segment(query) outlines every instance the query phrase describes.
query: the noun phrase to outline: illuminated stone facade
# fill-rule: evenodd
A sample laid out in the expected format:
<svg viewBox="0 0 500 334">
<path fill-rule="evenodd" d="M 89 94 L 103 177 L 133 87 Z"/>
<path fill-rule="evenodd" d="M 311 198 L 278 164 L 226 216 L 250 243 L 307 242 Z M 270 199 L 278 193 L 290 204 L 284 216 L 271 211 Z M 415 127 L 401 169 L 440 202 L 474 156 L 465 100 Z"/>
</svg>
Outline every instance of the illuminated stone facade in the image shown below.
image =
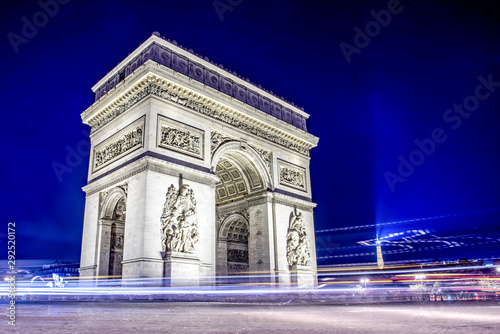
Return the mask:
<svg viewBox="0 0 500 334">
<path fill-rule="evenodd" d="M 315 286 L 316 263 L 313 216 L 309 167 L 309 150 L 317 145 L 318 139 L 307 132 L 305 112 L 209 62 L 154 34 L 92 88 L 96 95 L 96 102 L 82 114 L 83 122 L 91 126 L 91 153 L 88 183 L 84 188 L 86 199 L 80 276 L 169 277 L 173 284 L 202 284 L 213 281 L 213 276 L 244 274 L 248 272 L 269 273 L 257 280 Z M 192 277 L 189 282 L 182 281 L 180 277 Z M 296 232 L 289 232 L 294 221 Z"/>
</svg>

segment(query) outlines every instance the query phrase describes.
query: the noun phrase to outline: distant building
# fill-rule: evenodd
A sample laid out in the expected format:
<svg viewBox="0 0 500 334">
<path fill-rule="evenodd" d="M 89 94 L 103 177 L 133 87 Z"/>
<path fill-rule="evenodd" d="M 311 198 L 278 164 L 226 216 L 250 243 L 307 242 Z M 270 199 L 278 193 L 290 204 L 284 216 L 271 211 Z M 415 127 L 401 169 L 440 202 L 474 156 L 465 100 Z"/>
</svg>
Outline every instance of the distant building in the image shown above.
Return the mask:
<svg viewBox="0 0 500 334">
<path fill-rule="evenodd" d="M 40 260 L 16 260 L 15 275 L 17 280 L 29 280 L 37 276 L 47 279 L 46 278 L 52 279 L 54 273 L 62 277 L 79 277 L 79 263 L 75 263 L 67 261 L 62 261 L 47 259 Z M 8 267 L 0 263 L 0 276 L 12 276 L 12 271 L 8 269 Z"/>
<path fill-rule="evenodd" d="M 79 277 L 79 263 L 63 262 L 55 262 L 57 263 L 47 264 L 42 266 L 42 268 L 36 271 L 32 275 L 32 277 L 39 276 L 43 278 L 52 278 L 54 273 L 61 277 Z"/>
</svg>

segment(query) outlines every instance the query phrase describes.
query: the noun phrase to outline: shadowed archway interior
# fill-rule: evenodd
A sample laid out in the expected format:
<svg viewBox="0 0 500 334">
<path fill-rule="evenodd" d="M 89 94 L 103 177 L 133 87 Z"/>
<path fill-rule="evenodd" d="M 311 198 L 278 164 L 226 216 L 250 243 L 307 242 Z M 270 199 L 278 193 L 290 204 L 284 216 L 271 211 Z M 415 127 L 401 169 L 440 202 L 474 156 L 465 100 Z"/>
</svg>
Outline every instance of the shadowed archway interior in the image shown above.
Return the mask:
<svg viewBox="0 0 500 334">
<path fill-rule="evenodd" d="M 223 204 L 229 202 L 233 202 L 242 199 L 248 195 L 265 189 L 263 179 L 259 174 L 258 170 L 252 161 L 247 156 L 242 153 L 236 152 L 226 153 L 226 154 L 220 158 L 215 169 L 215 173 L 220 179 L 216 187 L 216 201 L 217 205 Z"/>
<path fill-rule="evenodd" d="M 249 270 L 249 263 L 252 259 L 249 253 L 250 225 L 248 214 L 248 204 L 245 199 L 266 189 L 265 180 L 249 153 L 240 151 L 231 151 L 223 154 L 217 162 L 215 173 L 220 179 L 216 186 L 216 209 L 218 218 L 217 235 L 217 276 L 227 276 L 242 275 L 238 282 L 246 281 Z"/>
<path fill-rule="evenodd" d="M 124 243 L 124 229 L 126 217 L 126 196 L 124 192 L 120 187 L 112 189 L 103 201 L 102 216 L 99 222 L 101 234 L 100 249 L 99 274 L 110 277 L 121 277 L 122 273 L 122 267 Z"/>
</svg>

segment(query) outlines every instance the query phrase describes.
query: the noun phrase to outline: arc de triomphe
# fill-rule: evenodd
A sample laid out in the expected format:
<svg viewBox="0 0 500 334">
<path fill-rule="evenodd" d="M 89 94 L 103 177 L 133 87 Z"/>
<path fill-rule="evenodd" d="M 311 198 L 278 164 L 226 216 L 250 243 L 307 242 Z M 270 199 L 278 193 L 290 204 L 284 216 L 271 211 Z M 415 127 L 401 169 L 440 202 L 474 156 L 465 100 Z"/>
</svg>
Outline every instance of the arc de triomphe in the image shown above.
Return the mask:
<svg viewBox="0 0 500 334">
<path fill-rule="evenodd" d="M 95 103 L 81 114 L 83 122 L 91 127 L 91 153 L 87 184 L 84 188 L 86 199 L 80 273 L 82 277 L 113 276 L 126 278 L 149 277 L 170 277 L 173 284 L 203 284 L 215 276 L 261 274 L 261 280 L 310 286 L 316 285 L 316 256 L 309 167 L 309 150 L 317 145 L 318 138 L 307 132 L 305 112 L 202 58 L 162 38 L 155 33 L 93 87 L 96 97 Z"/>
</svg>

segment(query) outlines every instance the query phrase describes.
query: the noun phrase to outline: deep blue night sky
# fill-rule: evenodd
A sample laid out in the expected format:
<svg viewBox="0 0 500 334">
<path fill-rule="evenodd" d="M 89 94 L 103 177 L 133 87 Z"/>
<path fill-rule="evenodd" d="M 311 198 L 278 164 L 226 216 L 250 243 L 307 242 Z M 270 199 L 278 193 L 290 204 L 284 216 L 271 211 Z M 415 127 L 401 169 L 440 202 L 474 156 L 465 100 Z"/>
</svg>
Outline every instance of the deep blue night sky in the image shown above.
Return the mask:
<svg viewBox="0 0 500 334">
<path fill-rule="evenodd" d="M 47 258 L 79 261 L 85 196 L 81 188 L 86 184 L 88 153 L 80 154 L 80 160 L 72 161 L 71 172 L 57 176 L 53 168 L 53 162 L 64 164 L 68 151 L 82 149 L 88 141 L 88 127 L 82 124 L 80 114 L 94 102 L 92 86 L 155 31 L 270 90 L 302 107 L 311 115 L 308 125 L 309 131 L 320 138 L 319 146 L 312 150 L 311 172 L 317 230 L 380 224 L 377 227 L 318 234 L 318 246 L 332 248 L 322 255 L 348 254 L 357 242 L 409 230 L 428 229 L 424 236 L 456 242 L 455 248 L 423 249 L 411 254 L 414 259 L 471 257 L 480 258 L 500 258 L 499 232 L 500 228 L 500 42 L 500 15 L 494 1 L 401 1 L 398 7 L 391 1 L 254 1 L 247 0 L 195 1 L 91 1 L 73 0 L 59 7 L 58 11 L 27 38 L 22 39 L 24 20 L 31 22 L 42 8 L 36 1 L 7 0 L 1 3 L 3 136 L 1 172 L 2 176 L 1 244 L 6 244 L 7 221 L 17 221 L 17 258 Z M 439 140 L 428 157 L 414 152 L 418 147 L 414 140 L 427 142 L 434 130 L 440 132 Z M 324 259 L 320 263 L 370 262 L 376 260 L 371 255 Z M 368 23 L 374 19 L 372 13 L 388 9 L 394 11 L 385 27 Z M 411 158 L 419 166 L 396 179 L 400 156 L 407 161 Z M 390 225 L 383 225 L 393 221 L 461 214 L 460 216 Z M 474 249 L 465 242 L 464 235 L 477 244 L 477 238 L 493 238 L 487 243 Z M 364 31 L 367 23 L 371 37 L 355 39 L 356 27 Z M 410 259 L 409 253 L 392 253 L 385 260 Z M 453 112 L 453 104 L 463 104 L 465 100 L 471 111 Z M 230 10 L 218 14 L 213 4 L 230 3 Z M 349 64 L 341 48 L 341 43 L 352 45 Z M 481 79 L 491 83 L 479 89 L 481 100 L 475 98 Z M 374 252 L 374 247 L 356 248 L 355 252 Z M 392 174 L 393 190 L 387 182 L 388 171 Z M 0 256 L 7 257 L 6 249 Z"/>
</svg>

